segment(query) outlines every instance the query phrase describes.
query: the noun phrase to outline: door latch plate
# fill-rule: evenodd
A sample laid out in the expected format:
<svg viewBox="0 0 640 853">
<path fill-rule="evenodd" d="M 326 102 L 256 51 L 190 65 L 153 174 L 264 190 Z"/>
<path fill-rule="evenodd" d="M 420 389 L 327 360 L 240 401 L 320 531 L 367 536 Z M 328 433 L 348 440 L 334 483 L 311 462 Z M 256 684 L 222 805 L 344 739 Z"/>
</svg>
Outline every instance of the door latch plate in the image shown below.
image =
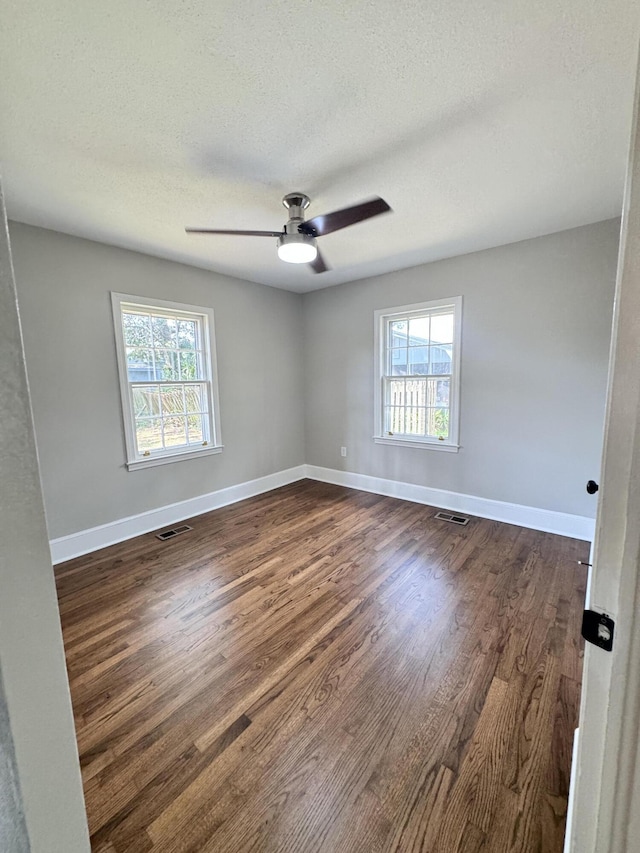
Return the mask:
<svg viewBox="0 0 640 853">
<path fill-rule="evenodd" d="M 607 651 L 611 651 L 613 646 L 614 629 L 615 627 L 614 620 L 605 614 L 590 610 L 585 610 L 583 613 L 582 628 L 581 633 L 584 639 L 601 648 Z"/>
</svg>

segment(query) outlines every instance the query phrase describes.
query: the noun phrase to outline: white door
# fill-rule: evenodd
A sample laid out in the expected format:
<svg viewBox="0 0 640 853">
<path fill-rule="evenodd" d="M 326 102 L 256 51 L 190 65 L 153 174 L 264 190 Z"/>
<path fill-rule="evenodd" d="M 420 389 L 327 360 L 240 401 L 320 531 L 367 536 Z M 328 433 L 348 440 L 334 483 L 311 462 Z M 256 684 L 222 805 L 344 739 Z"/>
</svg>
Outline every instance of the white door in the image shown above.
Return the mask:
<svg viewBox="0 0 640 853">
<path fill-rule="evenodd" d="M 587 608 L 606 613 L 615 619 L 614 645 L 611 653 L 587 643 L 571 812 L 565 849 L 571 853 L 629 853 L 640 850 L 640 391 L 640 142 L 637 86 L 630 156 L 623 214 L 616 291 L 604 447 L 592 567 L 587 592 Z"/>
<path fill-rule="evenodd" d="M 21 795 L 23 814 L 18 816 L 15 809 L 7 809 L 6 792 L 0 788 L 0 836 L 11 836 L 8 846 L 0 839 L 2 853 L 28 849 L 33 853 L 88 853 L 90 846 L 57 599 L 43 504 L 7 225 L 0 181 L 0 671 L 5 706 L 2 741 L 12 746 L 15 758 L 10 769 Z"/>
</svg>

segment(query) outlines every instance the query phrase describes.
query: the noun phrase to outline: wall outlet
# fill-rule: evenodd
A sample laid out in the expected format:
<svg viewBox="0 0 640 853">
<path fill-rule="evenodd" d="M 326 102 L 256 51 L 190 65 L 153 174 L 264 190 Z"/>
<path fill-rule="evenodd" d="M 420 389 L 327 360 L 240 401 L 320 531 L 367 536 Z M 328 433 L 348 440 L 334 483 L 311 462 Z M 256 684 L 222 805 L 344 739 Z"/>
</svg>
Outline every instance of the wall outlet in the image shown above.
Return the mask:
<svg viewBox="0 0 640 853">
<path fill-rule="evenodd" d="M 347 448 L 343 446 L 340 448 L 340 452 L 342 457 L 346 457 L 347 455 Z"/>
</svg>

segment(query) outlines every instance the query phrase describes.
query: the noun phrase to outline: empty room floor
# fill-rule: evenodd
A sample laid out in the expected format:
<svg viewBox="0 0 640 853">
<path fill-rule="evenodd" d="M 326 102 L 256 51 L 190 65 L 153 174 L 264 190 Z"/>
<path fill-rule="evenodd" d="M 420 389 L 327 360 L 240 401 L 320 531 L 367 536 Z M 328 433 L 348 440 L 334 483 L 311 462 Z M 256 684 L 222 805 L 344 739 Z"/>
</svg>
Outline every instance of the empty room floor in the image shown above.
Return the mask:
<svg viewBox="0 0 640 853">
<path fill-rule="evenodd" d="M 562 852 L 573 735 L 577 720 L 582 662 L 580 627 L 587 573 L 575 561 L 588 559 L 588 543 L 472 517 L 466 528 L 434 519 L 434 508 L 311 481 L 303 481 L 190 520 L 193 529 L 165 543 L 148 534 L 58 566 L 56 576 L 93 851 L 108 853 L 159 851 L 382 853 Z"/>
</svg>

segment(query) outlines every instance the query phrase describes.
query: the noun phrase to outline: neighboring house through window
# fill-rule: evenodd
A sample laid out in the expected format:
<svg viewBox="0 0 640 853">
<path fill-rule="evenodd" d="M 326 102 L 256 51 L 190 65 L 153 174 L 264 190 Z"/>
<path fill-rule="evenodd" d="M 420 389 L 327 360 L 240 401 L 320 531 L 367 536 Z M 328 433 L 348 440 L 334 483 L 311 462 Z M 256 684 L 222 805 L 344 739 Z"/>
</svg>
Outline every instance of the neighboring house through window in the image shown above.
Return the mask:
<svg viewBox="0 0 640 853">
<path fill-rule="evenodd" d="M 374 440 L 379 443 L 424 447 L 453 451 L 458 449 L 459 379 L 459 361 L 462 297 L 447 299 L 375 311 L 376 360 L 375 427 Z"/>
<path fill-rule="evenodd" d="M 152 299 L 113 293 L 112 298 L 127 454 L 127 466 L 130 470 L 213 453 L 221 452 L 213 316 L 213 310 Z"/>
</svg>

